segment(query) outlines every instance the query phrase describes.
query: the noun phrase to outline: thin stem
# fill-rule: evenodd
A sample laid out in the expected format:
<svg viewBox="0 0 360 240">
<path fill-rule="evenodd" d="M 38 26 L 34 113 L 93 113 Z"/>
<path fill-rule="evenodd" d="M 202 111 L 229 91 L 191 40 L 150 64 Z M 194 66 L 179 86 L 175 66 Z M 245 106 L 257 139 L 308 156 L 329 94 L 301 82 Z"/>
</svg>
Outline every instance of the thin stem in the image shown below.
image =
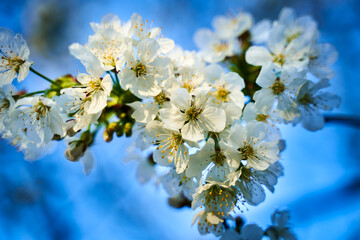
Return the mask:
<svg viewBox="0 0 360 240">
<path fill-rule="evenodd" d="M 25 94 L 20 96 L 22 98 L 32 96 L 40 93 L 44 93 L 47 91 L 45 90 L 40 90 L 42 91 L 37 91 Z"/>
<path fill-rule="evenodd" d="M 29 70 L 36 74 L 45 80 L 51 83 L 52 84 L 56 85 L 60 87 L 62 86 L 60 85 L 54 81 L 47 77 L 35 70 L 34 70 L 31 66 Z"/>
<path fill-rule="evenodd" d="M 110 71 L 107 71 L 107 73 L 111 76 L 112 82 L 113 80 L 114 85 L 116 85 L 116 81 Z"/>
<path fill-rule="evenodd" d="M 326 115 L 325 114 L 324 119 L 326 123 L 333 123 L 342 124 L 358 128 L 360 128 L 360 116 L 342 115 L 338 114 L 340 115 Z"/>
<path fill-rule="evenodd" d="M 118 75 L 119 74 L 115 73 L 116 81 L 119 88 L 120 90 L 120 85 Z"/>
</svg>

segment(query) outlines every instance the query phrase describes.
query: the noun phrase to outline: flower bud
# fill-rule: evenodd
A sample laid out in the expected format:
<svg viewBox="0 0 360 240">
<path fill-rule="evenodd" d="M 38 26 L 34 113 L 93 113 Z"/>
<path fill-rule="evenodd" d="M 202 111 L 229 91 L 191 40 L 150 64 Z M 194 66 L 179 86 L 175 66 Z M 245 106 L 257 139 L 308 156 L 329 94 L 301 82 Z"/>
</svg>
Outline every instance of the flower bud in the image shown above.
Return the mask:
<svg viewBox="0 0 360 240">
<path fill-rule="evenodd" d="M 84 154 L 87 148 L 86 144 L 84 142 L 80 141 L 72 141 L 69 146 L 65 151 L 65 157 L 70 161 L 75 162 L 79 160 Z"/>
<path fill-rule="evenodd" d="M 113 133 L 115 132 L 110 132 L 106 130 L 105 130 L 103 134 L 104 141 L 109 142 L 111 142 L 113 139 Z"/>
<path fill-rule="evenodd" d="M 118 127 L 118 123 L 116 122 L 111 122 L 107 127 L 104 132 L 103 137 L 106 142 L 108 142 L 112 141 L 114 132 L 115 132 Z"/>
<path fill-rule="evenodd" d="M 66 128 L 67 136 L 72 137 L 76 135 L 78 133 L 74 131 L 73 127 L 74 127 L 76 123 L 75 120 L 71 119 L 72 120 L 68 120 L 65 124 L 66 124 Z"/>
<path fill-rule="evenodd" d="M 80 137 L 80 141 L 82 141 L 88 146 L 92 145 L 93 141 L 93 135 L 88 131 L 86 131 L 82 133 Z"/>
<path fill-rule="evenodd" d="M 130 137 L 132 134 L 132 128 L 133 124 L 129 122 L 127 122 L 124 126 L 124 132 L 126 136 L 126 137 Z"/>
<path fill-rule="evenodd" d="M 119 118 L 121 119 L 125 119 L 127 115 L 127 114 L 123 112 L 123 113 L 120 114 Z"/>
<path fill-rule="evenodd" d="M 116 130 L 116 133 L 117 137 L 121 137 L 124 133 L 124 127 L 121 123 L 121 125 L 119 124 Z"/>
</svg>

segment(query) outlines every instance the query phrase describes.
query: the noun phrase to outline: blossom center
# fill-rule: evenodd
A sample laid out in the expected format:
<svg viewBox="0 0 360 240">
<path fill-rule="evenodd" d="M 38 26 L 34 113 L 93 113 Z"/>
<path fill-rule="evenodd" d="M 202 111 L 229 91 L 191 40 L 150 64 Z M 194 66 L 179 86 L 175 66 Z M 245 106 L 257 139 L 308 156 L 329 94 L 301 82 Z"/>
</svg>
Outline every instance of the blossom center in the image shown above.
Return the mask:
<svg viewBox="0 0 360 240">
<path fill-rule="evenodd" d="M 140 62 L 136 65 L 136 66 L 131 69 L 136 73 L 136 77 L 139 77 L 146 74 L 146 69 L 145 65 Z"/>
<path fill-rule="evenodd" d="M 270 115 L 261 114 L 257 114 L 256 119 L 257 121 L 261 122 L 265 122 L 269 116 Z"/>
<path fill-rule="evenodd" d="M 38 104 L 34 106 L 34 111 L 36 112 L 37 116 L 37 120 L 39 120 L 39 118 L 43 118 L 47 115 L 48 111 L 52 108 L 48 106 L 47 106 L 41 101 L 40 100 Z"/>
<path fill-rule="evenodd" d="M 224 216 L 224 214 L 228 212 L 228 211 L 234 203 L 233 201 L 234 196 L 234 192 L 230 189 L 224 188 L 217 185 L 213 185 L 207 190 L 207 194 L 203 192 L 203 195 L 205 199 L 205 204 L 206 208 L 211 209 L 213 214 L 219 216 Z"/>
<path fill-rule="evenodd" d="M 186 110 L 185 114 L 187 122 L 188 121 L 193 121 L 198 119 L 201 112 L 201 109 L 198 109 L 194 107 L 192 107 L 187 110 Z"/>
<path fill-rule="evenodd" d="M 95 79 L 97 80 L 91 80 L 88 85 L 92 92 L 95 92 L 101 89 L 102 89 L 100 79 Z"/>
<path fill-rule="evenodd" d="M 192 84 L 190 83 L 192 82 L 184 82 L 182 87 L 184 88 L 189 92 L 190 92 L 194 89 L 194 85 Z"/>
<path fill-rule="evenodd" d="M 4 100 L 3 98 L 1 102 L 0 100 L 0 117 L 1 117 L 8 112 L 8 110 L 10 107 L 10 101 L 8 99 L 4 98 Z"/>
<path fill-rule="evenodd" d="M 255 155 L 255 150 L 252 146 L 247 143 L 245 143 L 243 147 L 238 149 L 240 153 L 241 153 L 244 160 L 246 160 L 250 158 Z"/>
<path fill-rule="evenodd" d="M 226 157 L 222 151 L 218 151 L 220 152 L 217 152 L 213 155 L 211 157 L 212 162 L 216 165 L 219 166 L 223 166 L 226 160 Z"/>
<path fill-rule="evenodd" d="M 153 98 L 156 103 L 160 105 L 161 104 L 167 101 L 168 101 L 168 99 L 163 91 L 162 91 L 157 95 L 153 97 Z"/>
<path fill-rule="evenodd" d="M 0 103 L 0 111 L 3 109 L 8 109 L 10 106 L 10 101 L 8 99 L 4 98 Z"/>
<path fill-rule="evenodd" d="M 307 93 L 303 95 L 298 101 L 301 105 L 309 105 L 313 103 L 313 100 L 311 96 Z"/>
<path fill-rule="evenodd" d="M 227 50 L 229 46 L 228 45 L 226 42 L 219 42 L 221 43 L 217 43 L 213 44 L 213 49 L 214 47 L 215 52 L 223 52 Z"/>
<path fill-rule="evenodd" d="M 285 85 L 281 82 L 279 78 L 276 78 L 275 82 L 274 83 L 271 87 L 271 89 L 274 95 L 278 95 L 282 94 L 285 90 Z"/>
<path fill-rule="evenodd" d="M 280 54 L 274 56 L 273 60 L 274 62 L 279 64 L 281 67 L 285 62 L 285 57 L 284 55 L 280 53 Z"/>
<path fill-rule="evenodd" d="M 177 134 L 173 133 L 171 134 L 171 138 L 175 146 L 178 146 L 182 144 L 183 143 L 183 139 L 181 134 Z"/>
<path fill-rule="evenodd" d="M 12 56 L 14 57 L 7 58 L 4 56 L 2 56 L 1 59 L 6 60 L 9 62 L 6 65 L 10 68 L 14 70 L 15 72 L 19 73 L 21 65 L 25 62 L 24 60 L 17 56 Z"/>
<path fill-rule="evenodd" d="M 222 88 L 221 86 L 218 90 L 217 88 L 216 95 L 217 100 L 222 100 L 220 101 L 228 102 L 228 97 L 230 93 L 231 92 L 226 89 L 225 88 L 223 85 Z"/>
</svg>

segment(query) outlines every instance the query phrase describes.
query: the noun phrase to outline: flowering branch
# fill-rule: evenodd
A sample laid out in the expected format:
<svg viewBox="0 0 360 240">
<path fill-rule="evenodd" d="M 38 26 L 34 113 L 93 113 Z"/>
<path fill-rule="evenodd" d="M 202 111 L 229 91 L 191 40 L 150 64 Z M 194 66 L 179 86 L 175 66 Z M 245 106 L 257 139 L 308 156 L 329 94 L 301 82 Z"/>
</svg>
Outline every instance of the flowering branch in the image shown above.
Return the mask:
<svg viewBox="0 0 360 240">
<path fill-rule="evenodd" d="M 218 16 L 213 21 L 213 29 L 200 29 L 195 35 L 195 41 L 200 51 L 184 51 L 171 40 L 162 36 L 160 28 L 152 28 L 139 14 L 134 14 L 128 22 L 121 22 L 117 16 L 111 14 L 104 17 L 101 23 L 90 23 L 94 33 L 85 45 L 74 43 L 69 47 L 70 53 L 82 62 L 86 69 L 86 73 L 80 73 L 75 77 L 67 74 L 53 81 L 31 68 L 32 63 L 29 59 L 30 50 L 20 34 L 15 35 L 10 29 L 0 28 L 1 41 L 0 118 L 0 131 L 23 151 L 26 159 L 35 160 L 51 141 L 66 140 L 68 147 L 65 152 L 65 157 L 72 162 L 82 161 L 85 173 L 89 173 L 94 164 L 88 153 L 96 140 L 96 134 L 103 128 L 103 140 L 110 143 L 115 136 L 134 137 L 132 149 L 141 150 L 129 153 L 131 159 L 139 159 L 138 180 L 143 183 L 156 177 L 170 195 L 169 204 L 175 207 L 189 206 L 196 211 L 193 222 L 197 222 L 198 229 L 201 234 L 212 233 L 225 239 L 229 235 L 242 239 L 248 239 L 249 233 L 261 240 L 264 235 L 276 240 L 279 236 L 295 238 L 288 225 L 288 212 L 276 212 L 272 217 L 273 226 L 263 230 L 255 225 L 244 225 L 242 220 L 232 216 L 246 204 L 257 206 L 265 200 L 265 188 L 273 192 L 278 179 L 284 173 L 280 159 L 286 143 L 278 126 L 282 124 L 301 125 L 310 132 L 323 129 L 325 122 L 338 122 L 359 126 L 359 118 L 323 115 L 323 111 L 330 111 L 339 106 L 341 98 L 326 91 L 333 73 L 330 67 L 338 57 L 335 48 L 329 44 L 318 42 L 319 35 L 316 23 L 311 17 L 297 17 L 292 9 L 284 8 L 276 22 L 264 21 L 255 24 L 250 14 L 241 12 L 234 16 Z M 25 79 L 30 70 L 52 84 L 48 89 L 20 95 L 11 84 L 16 77 L 20 81 Z M 160 174 L 162 168 L 168 169 L 166 175 Z"/>
<path fill-rule="evenodd" d="M 324 115 L 324 119 L 325 123 L 334 123 L 346 125 L 358 128 L 360 127 L 360 116 L 355 116 L 338 114 L 336 115 Z"/>
</svg>

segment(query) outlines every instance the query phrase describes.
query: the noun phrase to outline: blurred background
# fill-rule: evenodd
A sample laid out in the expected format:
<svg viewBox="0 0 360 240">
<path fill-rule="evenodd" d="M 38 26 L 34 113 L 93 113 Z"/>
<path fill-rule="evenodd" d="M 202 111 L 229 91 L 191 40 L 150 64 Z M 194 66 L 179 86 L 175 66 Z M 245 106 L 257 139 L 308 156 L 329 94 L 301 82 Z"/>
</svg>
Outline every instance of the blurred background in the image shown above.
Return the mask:
<svg viewBox="0 0 360 240">
<path fill-rule="evenodd" d="M 167 199 L 168 195 L 161 187 L 153 183 L 141 185 L 136 177 L 137 163 L 124 163 L 126 149 L 133 139 L 114 139 L 110 144 L 104 143 L 100 136 L 92 150 L 97 166 L 89 176 L 84 176 L 82 164 L 67 161 L 63 156 L 66 143 L 60 143 L 47 151 L 51 153 L 35 163 L 24 161 L 21 153 L 4 140 L 0 140 L 0 239 L 215 239 L 211 235 L 201 236 L 195 226 L 191 227 L 193 213 L 191 209 L 175 209 L 168 206 Z M 9 28 L 24 35 L 29 44 L 35 69 L 52 78 L 84 70 L 79 61 L 69 55 L 68 45 L 74 42 L 85 43 L 92 32 L 88 22 L 100 22 L 102 16 L 110 12 L 118 15 L 121 20 L 128 20 L 134 12 L 140 13 L 145 19 L 154 20 L 154 26 L 161 26 L 165 34 L 185 49 L 196 50 L 192 36 L 198 28 L 211 26 L 212 19 L 215 15 L 224 14 L 242 9 L 251 12 L 257 21 L 264 18 L 276 19 L 282 7 L 287 6 L 294 7 L 299 15 L 312 15 L 318 23 L 321 34 L 320 42 L 328 42 L 336 46 L 340 57 L 333 67 L 336 73 L 330 90 L 341 96 L 343 104 L 334 113 L 360 115 L 360 14 L 360 0 L 236 0 L 190 1 L 148 0 L 142 1 L 86 0 L 2 0 L 0 8 L 0 26 Z M 256 223 L 265 229 L 270 223 L 270 215 L 277 208 L 287 207 L 291 212 L 294 229 L 299 239 L 360 239 L 360 129 L 338 124 L 328 124 L 324 129 L 315 133 L 308 132 L 300 127 L 280 126 L 288 147 L 283 154 L 284 176 L 280 178 L 274 194 L 268 192 L 265 202 L 244 212 L 241 216 L 249 223 Z M 20 89 L 39 90 L 48 84 L 31 73 L 27 80 L 16 86 Z"/>
</svg>

